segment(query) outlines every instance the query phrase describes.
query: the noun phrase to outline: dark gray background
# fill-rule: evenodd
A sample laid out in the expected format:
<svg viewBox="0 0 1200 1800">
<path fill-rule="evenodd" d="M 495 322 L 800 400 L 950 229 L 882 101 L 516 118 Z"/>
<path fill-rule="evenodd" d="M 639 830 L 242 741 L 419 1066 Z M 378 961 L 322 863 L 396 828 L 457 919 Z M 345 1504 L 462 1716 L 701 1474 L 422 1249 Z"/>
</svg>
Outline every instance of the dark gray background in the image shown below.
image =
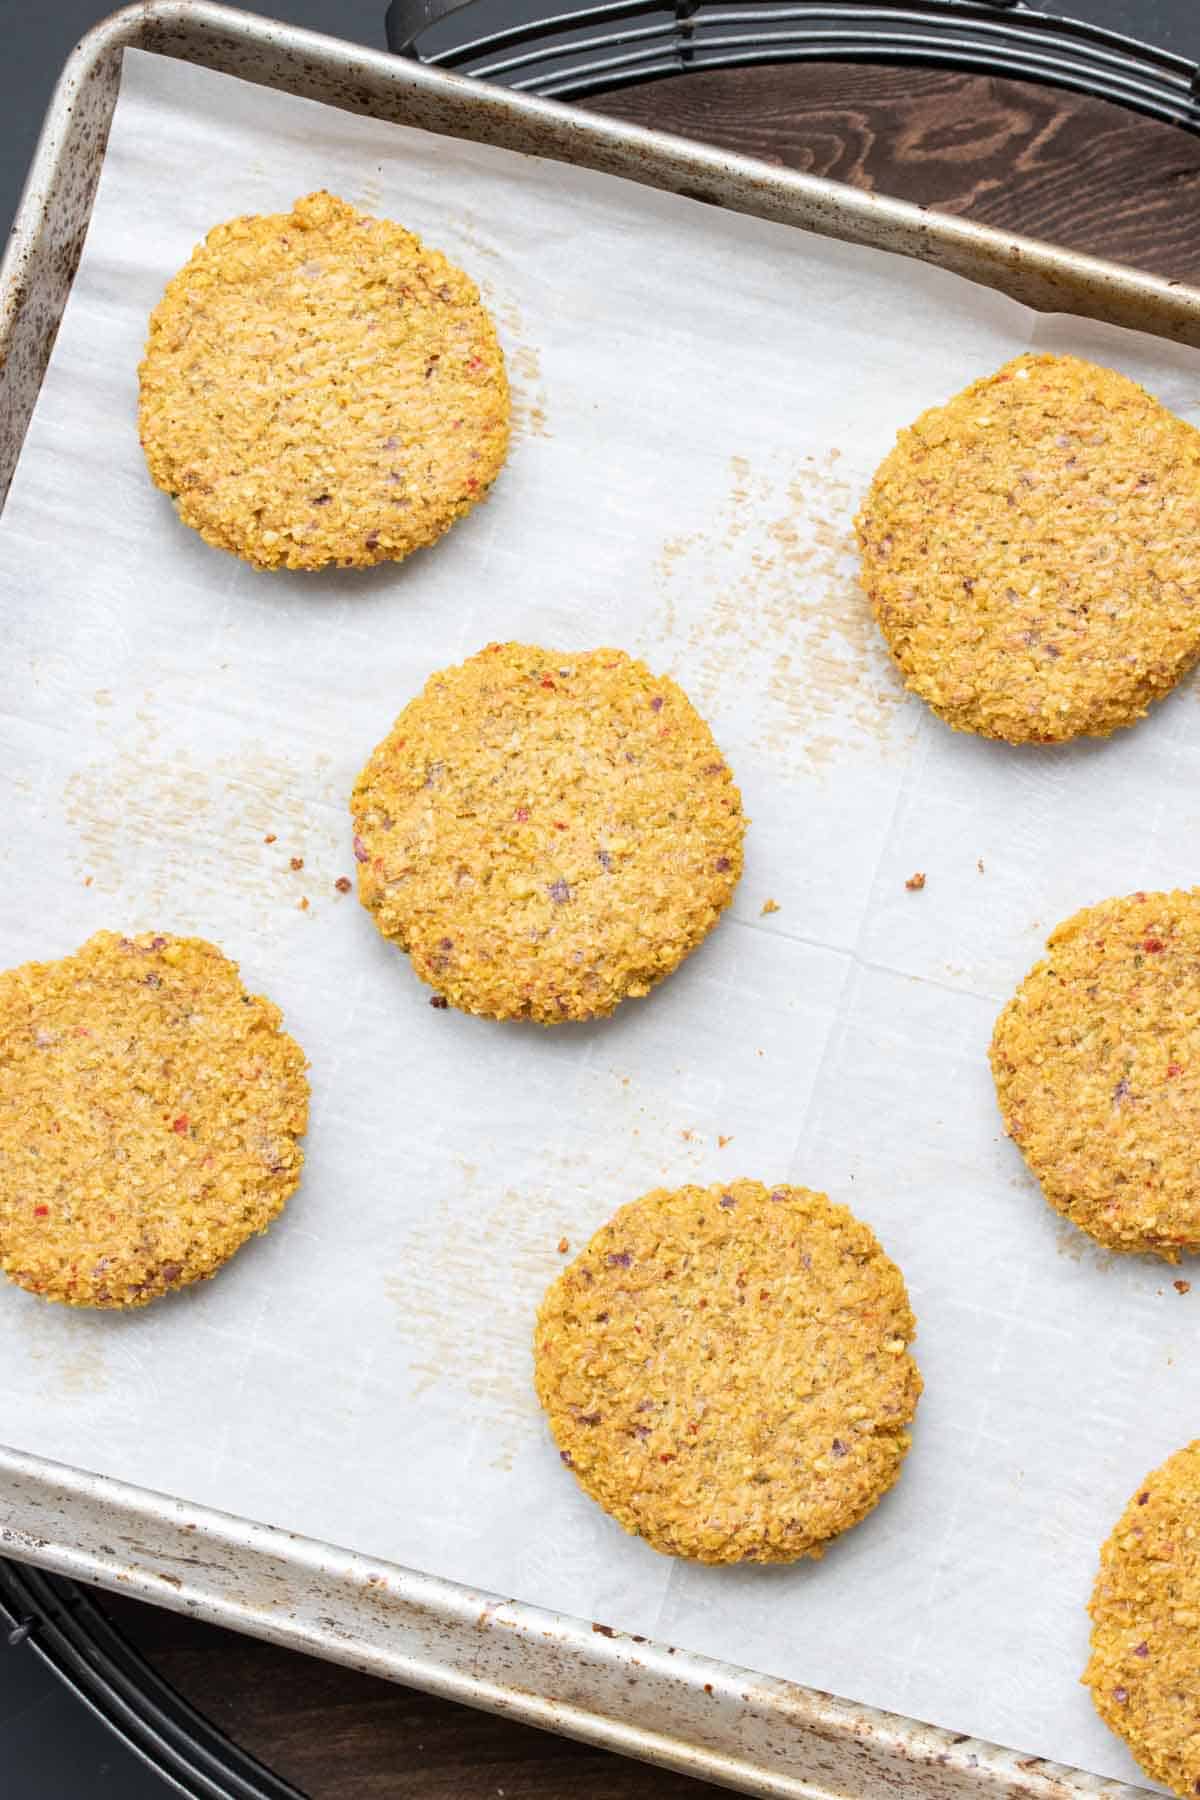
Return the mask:
<svg viewBox="0 0 1200 1800">
<path fill-rule="evenodd" d="M 112 1795 L 114 1800 L 163 1800 L 168 1788 L 140 1766 L 37 1662 L 28 1644 L 12 1650 L 0 1638 L 0 1788 L 6 1800 L 83 1800 Z M 0 229 L 7 233 L 48 99 L 61 66 L 80 35 L 113 8 L 102 0 L 0 0 Z M 1044 10 L 1121 30 L 1200 62 L 1200 0 L 1042 0 Z M 278 0 L 248 9 L 385 49 L 384 19 L 386 0 Z M 552 9 L 548 0 L 485 0 L 489 25 L 504 13 L 514 20 Z"/>
</svg>

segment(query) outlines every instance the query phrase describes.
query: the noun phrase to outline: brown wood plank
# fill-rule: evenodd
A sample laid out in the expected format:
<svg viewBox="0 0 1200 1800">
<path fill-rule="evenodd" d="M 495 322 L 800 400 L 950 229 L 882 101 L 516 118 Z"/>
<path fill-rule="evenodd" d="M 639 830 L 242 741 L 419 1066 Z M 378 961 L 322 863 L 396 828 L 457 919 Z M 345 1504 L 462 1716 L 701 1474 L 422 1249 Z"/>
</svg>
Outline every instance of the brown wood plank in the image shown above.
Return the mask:
<svg viewBox="0 0 1200 1800">
<path fill-rule="evenodd" d="M 587 101 L 592 110 L 748 154 L 1137 266 L 1175 279 L 1200 281 L 1200 137 L 1103 102 L 1036 85 L 933 70 L 830 64 L 759 66 L 653 81 Z"/>
</svg>

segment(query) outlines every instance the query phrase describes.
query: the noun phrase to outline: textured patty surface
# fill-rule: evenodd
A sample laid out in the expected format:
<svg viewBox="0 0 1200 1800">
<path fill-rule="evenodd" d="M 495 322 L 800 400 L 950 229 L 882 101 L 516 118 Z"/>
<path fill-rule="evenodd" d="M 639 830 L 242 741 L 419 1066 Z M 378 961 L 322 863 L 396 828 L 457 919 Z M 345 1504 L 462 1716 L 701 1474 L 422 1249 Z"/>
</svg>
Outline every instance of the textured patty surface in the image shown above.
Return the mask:
<svg viewBox="0 0 1200 1800">
<path fill-rule="evenodd" d="M 181 518 L 211 543 L 263 568 L 315 569 L 330 564 L 361 566 L 399 559 L 439 537 L 482 498 L 503 465 L 508 443 L 510 406 L 503 359 L 494 327 L 470 278 L 398 224 L 369 217 L 326 192 L 298 200 L 290 214 L 240 217 L 216 227 L 168 286 L 152 316 L 141 370 L 140 434 L 152 479 L 175 500 Z"/>
<path fill-rule="evenodd" d="M 1116 898 L 1082 910 L 1057 928 L 1047 941 L 1048 957 L 1033 968 L 997 1021 L 989 1054 L 1004 1123 L 1053 1206 L 1113 1251 L 1149 1251 L 1176 1262 L 1180 1251 L 1200 1248 L 1200 889 Z"/>
<path fill-rule="evenodd" d="M 826 1542 L 860 1521 L 897 1480 L 922 1382 L 907 1346 L 916 1328 L 901 1275 L 869 1229 L 845 1208 L 805 1189 L 741 1180 L 704 1189 L 657 1190 L 622 1208 L 550 1287 L 539 1314 L 535 1337 L 535 1383 L 563 1461 L 590 1495 L 625 1527 L 665 1553 L 712 1562 L 784 1562 L 821 1555 Z"/>
<path fill-rule="evenodd" d="M 730 901 L 741 871 L 744 823 L 739 792 L 708 728 L 678 686 L 617 649 L 569 653 L 510 643 L 492 645 L 461 665 L 436 673 L 400 716 L 359 777 L 351 800 L 360 897 L 382 932 L 408 952 L 418 975 L 458 1009 L 499 1018 L 529 1018 L 548 1024 L 610 1013 L 627 996 L 642 996 L 703 940 Z"/>
<path fill-rule="evenodd" d="M 55 962 L 27 964 L 0 974 L 0 1267 L 14 1282 L 48 1299 L 96 1307 L 132 1307 L 215 1272 L 250 1235 L 264 1231 L 298 1184 L 303 1157 L 296 1141 L 306 1128 L 308 1099 L 304 1054 L 281 1028 L 281 1013 L 270 1001 L 245 993 L 235 964 L 208 942 L 159 934 L 128 937 L 101 931 L 73 955 Z"/>
<path fill-rule="evenodd" d="M 1091 1658 L 1084 1678 L 1100 1716 L 1127 1744 L 1147 1774 L 1183 1797 L 1200 1794 L 1200 1440 L 1175 1453 L 1143 1482 L 1101 1552 L 1101 1566 L 1091 1603 Z"/>
<path fill-rule="evenodd" d="M 1105 735 L 1138 719 L 1200 657 L 1200 434 L 1119 373 L 1070 357 L 1027 354 L 920 417 L 881 464 L 857 521 L 864 587 L 893 657 L 909 686 L 953 727 L 1012 742 L 1055 742 L 1082 734 Z"/>
</svg>

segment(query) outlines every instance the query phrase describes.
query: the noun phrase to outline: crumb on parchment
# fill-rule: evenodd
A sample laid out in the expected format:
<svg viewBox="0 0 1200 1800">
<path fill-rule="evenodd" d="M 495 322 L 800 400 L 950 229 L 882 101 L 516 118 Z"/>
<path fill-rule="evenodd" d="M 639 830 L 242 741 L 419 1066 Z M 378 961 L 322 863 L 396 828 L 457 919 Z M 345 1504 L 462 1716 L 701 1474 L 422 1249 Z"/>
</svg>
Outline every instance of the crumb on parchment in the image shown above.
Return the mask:
<svg viewBox="0 0 1200 1800">
<path fill-rule="evenodd" d="M 776 913 L 781 910 L 779 903 L 772 898 L 768 898 L 762 904 L 760 917 Z"/>
<path fill-rule="evenodd" d="M 905 881 L 905 887 L 910 891 L 919 891 L 925 888 L 926 884 L 926 874 L 923 872 L 916 872 Z"/>
</svg>

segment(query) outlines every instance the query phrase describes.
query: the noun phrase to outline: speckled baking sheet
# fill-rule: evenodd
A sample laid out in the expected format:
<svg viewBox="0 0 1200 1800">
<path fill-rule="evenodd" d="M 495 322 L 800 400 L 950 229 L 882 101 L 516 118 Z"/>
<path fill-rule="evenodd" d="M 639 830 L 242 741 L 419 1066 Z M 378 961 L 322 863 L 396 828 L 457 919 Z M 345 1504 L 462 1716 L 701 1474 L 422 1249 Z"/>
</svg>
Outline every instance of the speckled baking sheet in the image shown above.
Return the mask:
<svg viewBox="0 0 1200 1800">
<path fill-rule="evenodd" d="M 1110 1262 L 1047 1212 L 997 1123 L 984 1054 L 994 1014 L 1058 918 L 1109 892 L 1191 882 L 1200 806 L 1200 706 L 1189 684 L 1132 733 L 1075 749 L 1021 752 L 952 735 L 898 688 L 855 591 L 847 529 L 858 494 L 900 422 L 1031 343 L 1109 359 L 1200 420 L 1200 357 L 1152 340 L 1029 312 L 935 270 L 535 159 L 377 124 L 187 66 L 130 53 L 87 247 L 0 530 L 6 657 L 0 748 L 8 825 L 0 952 L 7 962 L 67 952 L 99 926 L 167 928 L 213 936 L 278 1003 L 313 1059 L 314 1109 L 306 1179 L 283 1222 L 211 1284 L 128 1318 L 75 1316 L 0 1292 L 0 1441 L 1119 1777 L 1133 1772 L 1077 1685 L 1096 1548 L 1143 1472 L 1196 1432 L 1193 1364 L 1200 1294 L 1179 1295 L 1167 1267 Z M 529 1325 L 564 1235 L 574 1247 L 621 1202 L 654 1184 L 737 1174 L 822 1186 L 871 1222 L 910 1280 L 927 1388 L 905 1477 L 874 1517 L 815 1566 L 737 1571 L 676 1567 L 622 1534 L 564 1476 L 531 1399 Z M 675 675 L 710 719 L 754 820 L 735 914 L 668 985 L 604 1023 L 543 1033 L 440 1012 L 336 879 L 353 873 L 345 800 L 363 757 L 432 668 L 508 635 L 569 649 L 618 642 Z M 489 502 L 439 546 L 397 569 L 319 577 L 255 574 L 187 533 L 145 477 L 134 427 L 135 369 L 149 307 L 209 224 L 238 211 L 276 209 L 321 183 L 409 223 L 475 273 L 501 323 L 520 419 L 510 466 Z"/>
</svg>

